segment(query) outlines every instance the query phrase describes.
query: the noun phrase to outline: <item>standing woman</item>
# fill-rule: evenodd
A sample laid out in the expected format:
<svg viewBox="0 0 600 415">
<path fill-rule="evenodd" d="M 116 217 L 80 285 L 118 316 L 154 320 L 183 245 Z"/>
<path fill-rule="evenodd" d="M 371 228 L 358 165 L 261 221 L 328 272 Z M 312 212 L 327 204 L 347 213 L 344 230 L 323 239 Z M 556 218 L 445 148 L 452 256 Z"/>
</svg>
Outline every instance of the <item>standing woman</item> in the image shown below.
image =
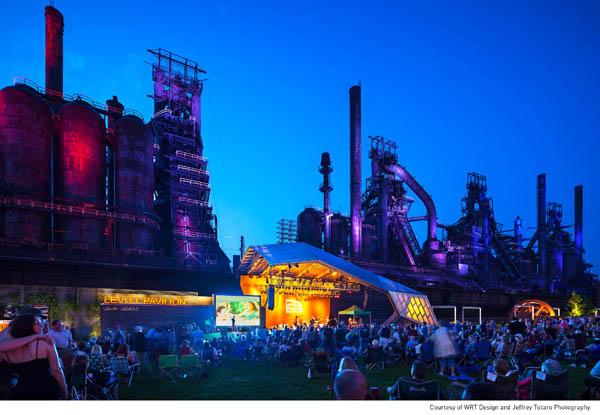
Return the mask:
<svg viewBox="0 0 600 415">
<path fill-rule="evenodd" d="M 11 399 L 26 400 L 54 400 L 66 397 L 67 388 L 63 372 L 60 365 L 56 347 L 52 344 L 36 339 L 25 346 L 0 354 L 0 361 L 8 363 L 14 372 L 18 373 L 18 382 L 12 393 Z M 18 339 L 41 333 L 42 325 L 40 318 L 32 315 L 22 315 L 13 320 L 10 326 L 10 334 L 14 339 Z"/>
</svg>

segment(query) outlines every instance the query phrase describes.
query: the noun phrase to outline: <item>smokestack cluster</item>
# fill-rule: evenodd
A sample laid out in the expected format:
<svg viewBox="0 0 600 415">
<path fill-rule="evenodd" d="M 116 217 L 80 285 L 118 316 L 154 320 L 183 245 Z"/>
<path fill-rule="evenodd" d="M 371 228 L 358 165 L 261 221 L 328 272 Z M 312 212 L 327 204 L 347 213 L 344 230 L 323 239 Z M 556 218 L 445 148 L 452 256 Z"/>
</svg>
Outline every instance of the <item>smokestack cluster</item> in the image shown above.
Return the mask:
<svg viewBox="0 0 600 415">
<path fill-rule="evenodd" d="M 583 186 L 579 185 L 575 187 L 574 198 L 574 211 L 575 215 L 574 222 L 574 238 L 577 261 L 577 273 L 581 274 L 585 271 L 584 267 L 583 252 Z"/>
<path fill-rule="evenodd" d="M 355 85 L 349 89 L 350 101 L 350 200 L 351 234 L 351 255 L 356 258 L 361 256 L 362 240 L 361 203 L 361 109 L 361 86 Z"/>
<path fill-rule="evenodd" d="M 321 158 L 321 165 L 319 171 L 323 176 L 323 181 L 320 187 L 320 191 L 323 192 L 324 198 L 323 204 L 324 222 L 324 247 L 327 251 L 330 249 L 331 235 L 331 223 L 330 200 L 330 193 L 333 189 L 330 183 L 329 176 L 332 171 L 331 165 L 330 154 L 327 152 L 323 152 Z"/>
<path fill-rule="evenodd" d="M 546 208 L 546 173 L 537 175 L 537 223 L 538 245 L 538 276 L 544 278 L 546 277 L 546 266 L 547 262 L 546 247 L 546 235 L 547 237 L 546 226 L 547 215 Z"/>
<path fill-rule="evenodd" d="M 63 98 L 63 43 L 64 21 L 63 16 L 58 10 L 51 6 L 45 6 L 45 29 L 46 33 L 45 44 L 45 87 L 48 95 L 53 95 Z"/>
</svg>

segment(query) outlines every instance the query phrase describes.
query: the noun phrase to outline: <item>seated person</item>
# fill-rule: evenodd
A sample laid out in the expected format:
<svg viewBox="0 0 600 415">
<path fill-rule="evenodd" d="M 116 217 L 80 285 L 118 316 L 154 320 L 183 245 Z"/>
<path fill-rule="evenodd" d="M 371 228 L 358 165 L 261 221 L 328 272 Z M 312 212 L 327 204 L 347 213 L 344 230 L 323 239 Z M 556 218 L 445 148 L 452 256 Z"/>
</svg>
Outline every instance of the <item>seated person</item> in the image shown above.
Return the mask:
<svg viewBox="0 0 600 415">
<path fill-rule="evenodd" d="M 97 344 L 91 347 L 91 352 L 89 358 L 89 371 L 97 373 L 102 372 L 106 370 L 107 366 L 107 356 L 102 353 L 102 347 Z"/>
<path fill-rule="evenodd" d="M 76 354 L 79 355 L 87 355 L 87 350 L 88 348 L 86 343 L 81 341 L 77 343 L 76 348 Z"/>
<path fill-rule="evenodd" d="M 523 334 L 519 333 L 518 333 L 514 336 L 515 344 L 513 354 L 517 359 L 524 351 L 525 349 L 525 340 Z"/>
<path fill-rule="evenodd" d="M 335 397 L 338 400 L 362 400 L 366 399 L 367 393 L 367 381 L 364 375 L 359 371 L 350 369 L 346 369 L 338 373 L 335 378 L 333 386 Z"/>
<path fill-rule="evenodd" d="M 592 357 L 596 355 L 600 354 L 600 338 L 594 338 L 591 344 L 586 347 L 585 349 L 589 356 Z"/>
<path fill-rule="evenodd" d="M 288 340 L 286 339 L 284 339 L 279 347 L 279 352 L 280 354 L 291 351 L 292 348 Z"/>
<path fill-rule="evenodd" d="M 338 372 L 342 372 L 344 370 L 350 369 L 354 370 L 358 370 L 358 367 L 356 363 L 352 358 L 348 357 L 343 357 L 340 362 Z"/>
<path fill-rule="evenodd" d="M 190 345 L 190 341 L 186 339 L 181 342 L 181 344 L 179 350 L 179 354 L 182 356 L 196 354 L 196 353 L 192 348 Z"/>
<path fill-rule="evenodd" d="M 117 347 L 115 354 L 115 357 L 122 358 L 127 358 L 129 364 L 131 364 L 135 363 L 133 357 L 129 351 L 129 347 L 125 344 L 122 344 Z"/>
<path fill-rule="evenodd" d="M 358 352 L 358 348 L 356 347 L 357 339 L 355 334 L 351 332 L 346 335 L 346 343 L 341 350 L 341 354 L 344 356 L 351 356 L 351 357 L 355 356 Z"/>
<path fill-rule="evenodd" d="M 584 350 L 586 347 L 587 340 L 586 335 L 581 331 L 583 330 L 576 329 L 574 333 L 575 346 L 576 350 Z"/>
<path fill-rule="evenodd" d="M 525 375 L 525 377 L 518 382 L 518 399 L 529 399 L 531 394 L 532 374 L 531 372 Z M 561 364 L 557 361 L 552 359 L 548 359 L 543 362 L 540 371 L 550 376 L 558 376 L 563 372 Z"/>
<path fill-rule="evenodd" d="M 397 339 L 393 336 L 392 339 L 388 347 L 388 352 L 394 355 L 398 356 L 402 354 L 402 347 L 401 340 Z"/>
<path fill-rule="evenodd" d="M 427 366 L 423 361 L 415 360 L 412 365 L 411 370 L 411 378 L 407 378 L 403 377 L 399 378 L 395 384 L 387 388 L 387 391 L 391 399 L 429 400 L 434 399 L 439 399 L 439 387 L 436 382 L 430 382 L 426 380 Z"/>
<path fill-rule="evenodd" d="M 71 367 L 70 375 L 70 385 L 79 391 L 85 388 L 87 383 L 89 363 L 89 357 L 85 354 L 77 354 L 73 360 Z"/>
<path fill-rule="evenodd" d="M 511 342 L 511 338 L 508 334 L 502 335 L 501 341 L 497 343 L 497 346 L 495 351 L 496 357 L 500 358 L 505 359 L 512 357 L 513 351 L 513 343 Z"/>
<path fill-rule="evenodd" d="M 516 372 L 516 369 L 510 367 L 510 365 L 508 361 L 504 359 L 495 359 L 492 366 L 488 367 L 488 373 L 490 373 L 502 376 L 509 376 Z"/>
<path fill-rule="evenodd" d="M 206 341 L 205 341 L 203 345 L 202 352 L 202 359 L 208 362 L 212 361 L 213 357 L 213 347 L 212 347 L 210 342 Z"/>
<path fill-rule="evenodd" d="M 418 341 L 416 336 L 410 336 L 410 337 L 405 346 L 405 352 L 406 350 L 407 357 L 414 358 L 416 357 L 416 349 L 419 344 L 419 341 Z"/>
</svg>

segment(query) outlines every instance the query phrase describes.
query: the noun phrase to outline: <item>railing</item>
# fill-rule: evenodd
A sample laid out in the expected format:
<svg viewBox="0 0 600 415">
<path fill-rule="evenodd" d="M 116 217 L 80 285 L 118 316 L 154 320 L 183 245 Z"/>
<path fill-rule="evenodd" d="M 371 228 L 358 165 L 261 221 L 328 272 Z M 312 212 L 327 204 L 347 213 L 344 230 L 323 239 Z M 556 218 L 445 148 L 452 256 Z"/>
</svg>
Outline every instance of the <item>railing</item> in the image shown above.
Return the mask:
<svg viewBox="0 0 600 415">
<path fill-rule="evenodd" d="M 165 108 L 153 114 L 152 118 L 158 118 L 164 115 L 168 115 L 167 114 L 172 116 L 172 110 L 168 108 Z M 196 118 L 190 115 L 190 116 L 183 120 L 186 121 L 195 122 L 196 120 Z"/>
<path fill-rule="evenodd" d="M 206 161 L 207 159 L 206 157 L 200 156 L 196 154 L 187 152 L 180 150 L 176 150 L 175 155 L 180 157 L 185 158 L 191 159 L 199 161 Z"/>
<path fill-rule="evenodd" d="M 167 114 L 171 115 L 172 113 L 172 111 L 170 109 L 166 108 L 163 109 L 155 113 L 154 114 L 152 118 L 157 118 L 163 115 Z"/>
<path fill-rule="evenodd" d="M 208 170 L 196 168 L 191 167 L 183 165 L 177 165 L 177 169 L 178 171 L 182 171 L 198 175 L 204 175 L 209 176 L 210 174 Z"/>
<path fill-rule="evenodd" d="M 61 214 L 108 219 L 112 219 L 121 222 L 144 224 L 159 229 L 159 224 L 157 221 L 141 215 L 136 215 L 120 212 L 109 212 L 101 209 L 58 203 L 46 202 L 32 199 L 15 197 L 0 197 L 0 206 L 19 208 L 29 208 L 49 212 L 55 212 Z"/>
<path fill-rule="evenodd" d="M 120 109 L 95 101 L 91 98 L 81 93 L 67 94 L 50 89 L 45 88 L 38 85 L 30 79 L 21 76 L 17 76 L 13 78 L 13 85 L 21 84 L 29 86 L 41 94 L 55 97 L 63 99 L 66 101 L 73 101 L 80 100 L 86 102 L 96 109 L 109 113 L 120 113 Z M 143 115 L 138 111 L 131 109 L 126 109 L 121 112 L 125 115 L 134 115 L 144 120 Z"/>
<path fill-rule="evenodd" d="M 186 229 L 174 229 L 173 233 L 176 235 L 182 236 L 186 238 L 203 239 L 216 239 L 215 235 L 213 234 L 199 232 L 193 231 Z"/>
<path fill-rule="evenodd" d="M 178 181 L 182 184 L 186 184 L 191 186 L 204 187 L 209 187 L 208 183 L 190 179 L 184 177 L 180 177 Z"/>
<path fill-rule="evenodd" d="M 197 199 L 195 199 L 184 197 L 178 197 L 177 200 L 180 203 L 184 203 L 197 206 L 207 206 L 208 202 Z"/>
<path fill-rule="evenodd" d="M 124 115 L 131 115 L 136 116 L 143 120 L 143 116 L 139 111 L 132 109 L 124 109 L 122 113 Z"/>
<path fill-rule="evenodd" d="M 96 262 L 101 263 L 112 262 L 109 260 L 133 255 L 143 257 L 152 257 L 164 260 L 165 257 L 163 251 L 155 250 L 149 250 L 132 248 L 124 250 L 112 250 L 105 248 L 91 247 L 87 244 L 79 244 L 72 246 L 66 246 L 62 244 L 47 242 L 25 238 L 0 238 L 0 248 L 17 248 L 21 250 L 25 248 L 29 248 L 25 255 L 35 258 L 41 258 L 82 259 L 81 254 L 83 254 Z M 6 251 L 2 254 L 6 256 Z M 73 258 L 74 254 L 78 258 Z M 19 255 L 23 255 L 22 251 Z"/>
</svg>

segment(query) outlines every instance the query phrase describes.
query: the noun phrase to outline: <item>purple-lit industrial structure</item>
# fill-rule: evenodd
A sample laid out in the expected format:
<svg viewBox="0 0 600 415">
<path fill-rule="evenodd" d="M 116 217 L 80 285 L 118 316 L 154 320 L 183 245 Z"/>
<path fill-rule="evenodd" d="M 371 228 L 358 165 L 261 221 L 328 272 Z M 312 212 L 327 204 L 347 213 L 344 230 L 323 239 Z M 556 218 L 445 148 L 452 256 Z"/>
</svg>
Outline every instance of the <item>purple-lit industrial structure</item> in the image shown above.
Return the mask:
<svg viewBox="0 0 600 415">
<path fill-rule="evenodd" d="M 520 216 L 515 218 L 513 228 L 506 230 L 495 220 L 492 199 L 487 194 L 486 176 L 469 172 L 467 179 L 467 193 L 462 202 L 462 217 L 453 223 L 439 223 L 434 199 L 398 160 L 396 143 L 379 136 L 370 136 L 371 176 L 367 178 L 365 192 L 361 186 L 361 86 L 355 85 L 349 89 L 350 116 L 350 216 L 330 211 L 330 193 L 332 189 L 329 175 L 332 170 L 329 153 L 323 153 L 319 172 L 323 175 L 323 183 L 320 189 L 324 195 L 323 211 L 310 207 L 299 214 L 297 220 L 297 241 L 307 242 L 343 257 L 372 271 L 426 292 L 434 304 L 450 304 L 468 306 L 484 306 L 489 315 L 505 315 L 516 301 L 532 294 L 549 299 L 554 304 L 563 305 L 567 294 L 576 289 L 594 298 L 597 290 L 596 276 L 590 273 L 591 265 L 584 262 L 583 253 L 583 186 L 575 186 L 575 202 L 574 235 L 568 232 L 569 226 L 562 225 L 562 204 L 546 201 L 546 174 L 540 174 L 537 179 L 537 229 L 529 239 L 524 238 Z M 406 193 L 409 188 L 426 208 L 425 216 L 409 216 L 409 210 L 414 200 Z M 419 243 L 412 225 L 416 221 L 427 221 L 425 240 Z"/>
<path fill-rule="evenodd" d="M 152 119 L 146 123 L 139 112 L 126 109 L 115 95 L 101 104 L 79 94 L 70 95 L 63 92 L 63 15 L 52 6 L 45 7 L 46 37 L 45 88 L 23 78 L 15 78 L 14 85 L 0 90 L 0 284 L 108 288 L 190 290 L 212 295 L 216 287 L 236 286 L 227 258 L 217 241 L 217 221 L 210 204 L 210 179 L 201 130 L 201 102 L 204 71 L 196 62 L 163 49 L 150 49 L 154 108 Z M 521 218 L 515 218 L 512 229 L 505 230 L 496 220 L 485 176 L 470 172 L 467 178 L 467 192 L 462 201 L 462 216 L 454 223 L 439 221 L 434 200 L 398 159 L 397 144 L 381 136 L 370 136 L 371 174 L 362 188 L 361 86 L 356 84 L 349 89 L 350 175 L 350 214 L 331 211 L 332 184 L 330 178 L 333 168 L 329 153 L 323 153 L 319 170 L 322 176 L 323 209 L 308 208 L 299 214 L 296 224 L 280 220 L 279 242 L 297 239 L 349 260 L 369 270 L 427 293 L 433 305 L 485 306 L 487 315 L 505 315 L 515 303 L 532 295 L 562 307 L 566 294 L 575 289 L 596 297 L 595 277 L 583 257 L 583 186 L 575 187 L 574 236 L 562 222 L 562 204 L 546 201 L 546 174 L 537 177 L 537 228 L 529 239 L 523 233 Z M 409 189 L 426 208 L 425 216 L 412 216 L 408 213 L 415 200 L 408 195 Z M 416 221 L 427 222 L 424 240 L 419 241 L 412 225 Z"/>
<path fill-rule="evenodd" d="M 0 283 L 129 288 L 177 289 L 198 290 L 204 280 L 215 280 L 231 277 L 229 261 L 217 243 L 216 220 L 209 203 L 209 175 L 203 149 L 200 108 L 204 71 L 194 62 L 162 49 L 149 51 L 153 58 L 152 66 L 154 115 L 148 124 L 137 111 L 126 110 L 115 95 L 103 105 L 80 94 L 68 95 L 63 92 L 63 15 L 56 9 L 48 5 L 45 9 L 46 33 L 45 88 L 40 87 L 25 78 L 15 78 L 14 84 L 0 91 Z"/>
</svg>

